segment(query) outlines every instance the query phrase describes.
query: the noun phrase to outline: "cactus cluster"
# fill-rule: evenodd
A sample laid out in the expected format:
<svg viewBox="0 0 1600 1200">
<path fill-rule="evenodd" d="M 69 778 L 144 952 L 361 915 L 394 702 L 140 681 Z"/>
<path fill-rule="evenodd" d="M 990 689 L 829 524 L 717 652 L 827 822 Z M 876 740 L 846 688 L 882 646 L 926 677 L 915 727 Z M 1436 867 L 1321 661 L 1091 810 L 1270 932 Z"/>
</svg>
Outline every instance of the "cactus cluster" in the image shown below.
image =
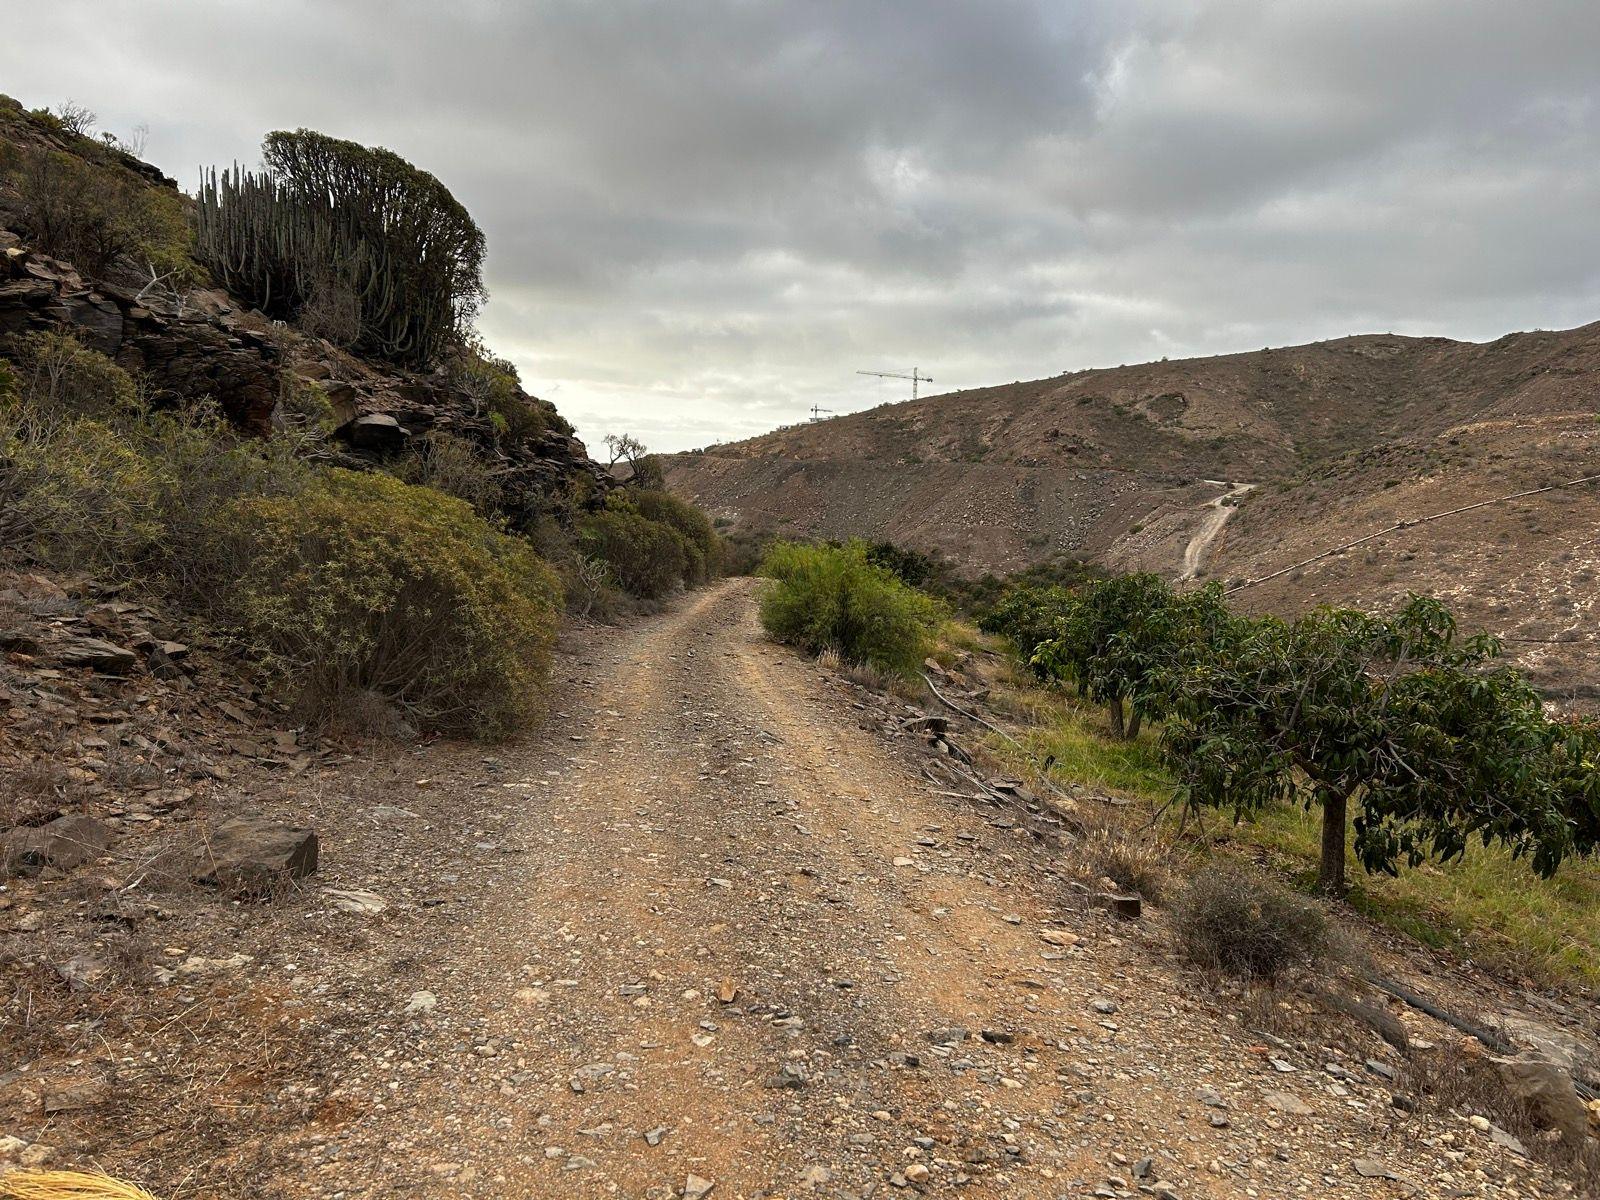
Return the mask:
<svg viewBox="0 0 1600 1200">
<path fill-rule="evenodd" d="M 297 321 L 313 306 L 325 309 L 330 298 L 350 306 L 353 349 L 409 366 L 430 366 L 470 323 L 485 295 L 480 277 L 485 238 L 468 213 L 439 181 L 391 152 L 302 130 L 269 134 L 264 144 L 265 169 L 257 173 L 238 167 L 204 176 L 198 195 L 197 258 L 238 297 L 272 317 Z"/>
</svg>

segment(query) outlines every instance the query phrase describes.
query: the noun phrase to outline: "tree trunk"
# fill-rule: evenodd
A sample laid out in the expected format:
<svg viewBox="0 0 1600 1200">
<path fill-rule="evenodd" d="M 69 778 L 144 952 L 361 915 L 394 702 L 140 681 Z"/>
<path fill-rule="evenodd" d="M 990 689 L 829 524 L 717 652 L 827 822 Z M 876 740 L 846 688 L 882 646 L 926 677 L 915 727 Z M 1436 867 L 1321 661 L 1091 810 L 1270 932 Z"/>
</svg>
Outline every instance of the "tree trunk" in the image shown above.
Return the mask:
<svg viewBox="0 0 1600 1200">
<path fill-rule="evenodd" d="M 1123 700 L 1119 697 L 1109 701 L 1109 716 L 1112 735 L 1118 739 L 1126 738 Z"/>
<path fill-rule="evenodd" d="M 1127 724 L 1126 739 L 1131 740 L 1136 739 L 1142 726 L 1142 712 L 1134 707 L 1130 712 Z"/>
<path fill-rule="evenodd" d="M 1345 860 L 1348 796 L 1323 796 L 1323 818 L 1319 886 L 1324 893 L 1334 897 L 1342 897 L 1346 890 Z"/>
</svg>

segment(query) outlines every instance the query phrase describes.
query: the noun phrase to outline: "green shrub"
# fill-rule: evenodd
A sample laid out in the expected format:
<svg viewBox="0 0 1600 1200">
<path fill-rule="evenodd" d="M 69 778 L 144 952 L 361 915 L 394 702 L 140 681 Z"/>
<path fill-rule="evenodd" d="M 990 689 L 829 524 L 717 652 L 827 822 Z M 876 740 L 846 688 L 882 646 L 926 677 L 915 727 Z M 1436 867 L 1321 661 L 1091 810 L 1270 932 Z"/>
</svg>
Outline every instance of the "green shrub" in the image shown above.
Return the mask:
<svg viewBox="0 0 1600 1200">
<path fill-rule="evenodd" d="M 132 377 L 105 355 L 86 347 L 68 333 L 42 332 L 18 335 L 0 344 L 0 350 L 14 365 L 13 403 L 21 404 L 24 423 L 41 424 L 64 419 L 85 418 L 108 421 L 135 415 L 141 407 L 138 389 Z"/>
<path fill-rule="evenodd" d="M 447 360 L 445 374 L 447 381 L 470 400 L 482 414 L 487 414 L 498 437 L 503 441 L 520 442 L 537 438 L 552 426 L 550 410 L 523 392 L 516 369 L 509 361 L 494 356 L 474 341 L 455 350 Z"/>
<path fill-rule="evenodd" d="M 179 194 L 151 186 L 119 167 L 89 163 L 79 156 L 47 148 L 10 146 L 0 164 L 18 193 L 24 229 L 41 250 L 70 262 L 86 275 L 101 276 L 121 258 L 128 257 L 160 274 L 175 273 L 185 283 L 196 274 L 191 256 L 192 232 Z"/>
<path fill-rule="evenodd" d="M 856 541 L 843 546 L 778 542 L 768 550 L 760 571 L 772 580 L 761 597 L 761 621 L 771 635 L 815 655 L 831 648 L 847 661 L 901 673 L 913 672 L 929 651 L 942 614 L 938 602 L 901 582 L 890 570 L 870 564 L 865 545 Z"/>
<path fill-rule="evenodd" d="M 1184 951 L 1198 965 L 1250 978 L 1272 980 L 1291 968 L 1314 962 L 1326 952 L 1328 943 L 1327 919 L 1320 905 L 1260 877 L 1233 870 L 1208 870 L 1198 873 L 1174 913 L 1174 924 Z"/>
<path fill-rule="evenodd" d="M 540 713 L 561 588 L 552 573 L 524 541 L 496 532 L 461 501 L 381 475 L 331 470 L 299 495 L 239 502 L 233 509 L 249 561 L 230 604 L 239 629 L 262 651 L 268 664 L 298 691 L 303 709 L 314 718 L 331 715 L 344 697 L 373 693 L 397 703 L 422 729 L 496 737 L 520 726 Z"/>
<path fill-rule="evenodd" d="M 216 413 L 207 409 L 126 416 L 114 423 L 77 416 L 49 417 L 30 405 L 0 423 L 0 504 L 8 514 L 6 530 L 8 542 L 59 569 L 91 571 L 106 581 L 137 581 L 149 590 L 197 611 L 207 611 L 240 568 L 226 510 L 238 498 L 289 494 L 304 487 L 314 468 L 295 457 L 296 443 L 287 438 L 243 439 Z"/>
<path fill-rule="evenodd" d="M 683 538 L 687 562 L 686 583 L 699 583 L 722 570 L 722 542 L 705 513 L 693 505 L 664 491 L 644 489 L 628 489 L 625 494 L 637 511 L 646 518 L 672 528 Z"/>
<path fill-rule="evenodd" d="M 81 418 L 46 424 L 21 424 L 13 417 L 0 432 L 0 512 L 5 512 L 4 533 L 9 546 L 31 550 L 45 560 L 67 569 L 106 569 L 108 574 L 146 560 L 161 538 L 156 479 L 150 464 L 116 431 L 101 422 Z"/>
<path fill-rule="evenodd" d="M 657 599 L 664 596 L 685 579 L 690 566 L 683 537 L 672 527 L 648 519 L 637 511 L 610 507 L 582 519 L 577 532 L 580 551 L 604 565 L 620 586 L 631 595 L 645 599 Z"/>
</svg>

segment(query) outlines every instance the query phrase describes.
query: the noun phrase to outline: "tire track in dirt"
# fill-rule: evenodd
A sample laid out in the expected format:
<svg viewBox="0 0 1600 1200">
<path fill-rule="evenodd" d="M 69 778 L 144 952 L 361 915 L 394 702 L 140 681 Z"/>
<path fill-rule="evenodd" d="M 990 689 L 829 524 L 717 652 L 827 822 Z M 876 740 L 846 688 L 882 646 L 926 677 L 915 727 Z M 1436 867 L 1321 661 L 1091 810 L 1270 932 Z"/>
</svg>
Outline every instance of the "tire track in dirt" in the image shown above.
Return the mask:
<svg viewBox="0 0 1600 1200">
<path fill-rule="evenodd" d="M 691 596 L 675 610 L 612 635 L 580 663 L 592 677 L 538 739 L 498 756 L 501 793 L 522 796 L 503 824 L 513 867 L 484 881 L 482 894 L 425 965 L 424 980 L 440 979 L 438 1011 L 415 1017 L 418 1060 L 400 1104 L 348 1127 L 342 1155 L 320 1181 L 323 1196 L 672 1197 L 692 1174 L 715 1182 L 715 1197 L 882 1194 L 889 1186 L 977 1197 L 1089 1196 L 1126 1161 L 1150 1154 L 1188 1198 L 1292 1194 L 1322 1170 L 1320 1142 L 1274 1151 L 1283 1123 L 1259 1098 L 1278 1083 L 1240 1030 L 1219 1018 L 1109 917 L 1088 911 L 1059 880 L 1053 854 L 989 810 L 936 794 L 916 772 L 921 749 L 888 743 L 813 666 L 763 639 L 749 581 L 733 579 Z M 481 809 L 495 795 L 467 772 L 443 800 Z M 1194 1097 L 1213 1087 L 1228 1097 L 1231 1121 L 1217 1126 Z M 1039 939 L 1044 926 L 1077 931 L 1083 942 L 1063 954 Z M 927 1034 L 956 1026 L 971 1036 L 938 1045 Z M 1321 1099 L 1328 1121 L 1347 1120 L 1348 1109 Z"/>
</svg>

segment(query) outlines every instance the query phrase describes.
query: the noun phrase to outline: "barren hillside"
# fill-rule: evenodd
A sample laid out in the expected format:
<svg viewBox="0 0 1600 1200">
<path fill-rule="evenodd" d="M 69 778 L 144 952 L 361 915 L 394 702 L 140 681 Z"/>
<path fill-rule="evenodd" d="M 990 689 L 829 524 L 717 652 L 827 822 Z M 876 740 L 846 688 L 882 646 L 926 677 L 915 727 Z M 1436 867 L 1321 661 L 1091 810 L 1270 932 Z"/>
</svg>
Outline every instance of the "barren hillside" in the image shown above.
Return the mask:
<svg viewBox="0 0 1600 1200">
<path fill-rule="evenodd" d="M 970 570 L 1010 570 L 1062 553 L 1117 566 L 1184 575 L 1187 551 L 1199 578 L 1256 579 L 1356 537 L 1468 503 L 1594 473 L 1600 410 L 1600 323 L 1572 330 L 1515 334 L 1482 345 L 1437 338 L 1362 336 L 1275 350 L 1092 371 L 923 399 L 802 426 L 670 460 L 671 485 L 744 530 L 827 536 L 862 535 L 947 553 Z M 1280 608 L 1351 599 L 1375 601 L 1416 589 L 1450 595 L 1475 622 L 1528 641 L 1516 642 L 1552 687 L 1579 685 L 1571 670 L 1593 657 L 1584 622 L 1594 577 L 1600 500 L 1587 488 L 1545 494 L 1400 531 L 1238 595 L 1252 605 Z M 1230 482 L 1259 485 L 1233 498 L 1236 514 L 1219 526 L 1213 504 Z"/>
</svg>

